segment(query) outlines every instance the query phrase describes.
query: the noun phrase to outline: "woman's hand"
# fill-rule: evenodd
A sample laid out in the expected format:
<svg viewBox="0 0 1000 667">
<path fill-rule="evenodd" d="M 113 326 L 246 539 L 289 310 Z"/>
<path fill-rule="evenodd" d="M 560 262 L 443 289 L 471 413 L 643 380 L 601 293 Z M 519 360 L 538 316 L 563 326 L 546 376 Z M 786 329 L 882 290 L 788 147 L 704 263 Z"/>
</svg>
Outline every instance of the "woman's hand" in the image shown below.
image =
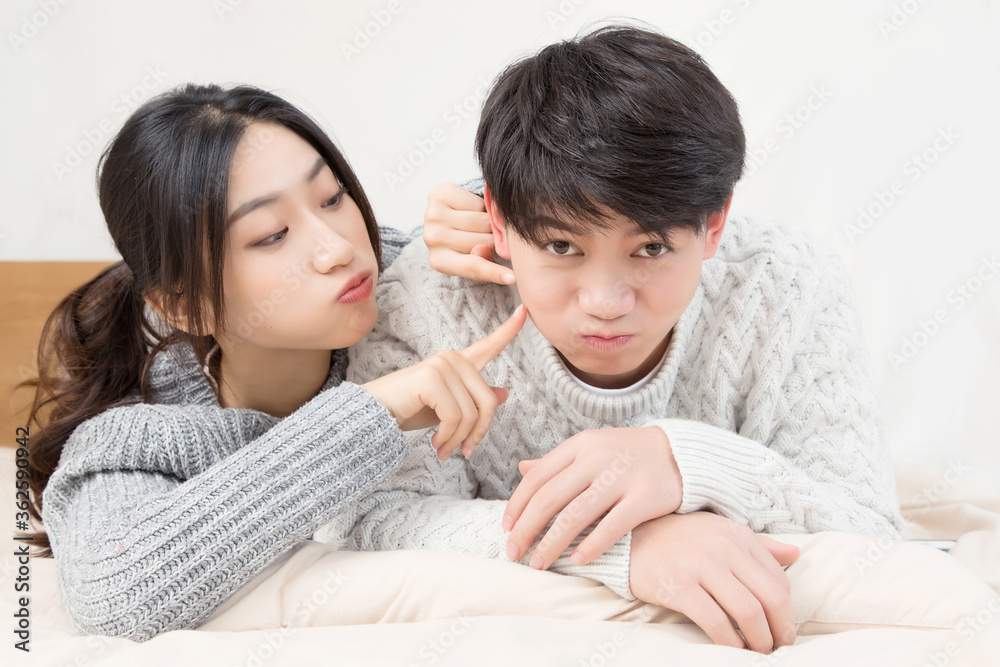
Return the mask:
<svg viewBox="0 0 1000 667">
<path fill-rule="evenodd" d="M 429 259 L 431 267 L 444 274 L 508 285 L 514 283 L 514 275 L 510 268 L 492 262 L 494 242 L 489 219 L 483 199 L 457 185 L 446 183 L 433 187 L 429 194 L 424 224 L 423 238 L 429 250 Z"/>
<path fill-rule="evenodd" d="M 799 549 L 753 533 L 748 527 L 729 519 L 705 511 L 681 515 L 673 514 L 649 521 L 633 530 L 631 543 L 630 584 L 633 594 L 641 600 L 673 609 L 685 615 L 705 631 L 716 644 L 768 653 L 781 646 L 794 644 L 796 636 L 790 600 L 790 583 L 782 567 L 798 559 Z M 735 621 L 743 638 L 737 632 L 729 618 Z"/>
<path fill-rule="evenodd" d="M 537 546 L 530 565 L 542 570 L 552 564 L 584 529 L 600 519 L 596 527 L 573 551 L 572 560 L 580 565 L 591 562 L 639 524 L 674 512 L 680 507 L 683 496 L 682 480 L 668 439 L 663 429 L 650 427 L 600 429 L 583 431 L 569 438 L 539 459 L 520 462 L 519 467 L 524 477 L 506 505 L 503 528 L 511 531 L 507 548 L 508 555 L 516 560 L 528 549 L 553 518 L 556 518 Z"/>
<path fill-rule="evenodd" d="M 448 458 L 459 445 L 466 457 L 470 456 L 485 434 L 498 405 L 507 399 L 507 389 L 490 387 L 481 377 L 480 372 L 490 360 L 497 356 L 518 333 L 526 321 L 527 313 L 523 305 L 517 308 L 508 320 L 489 335 L 461 351 L 443 351 L 421 362 L 367 383 L 362 386 L 385 405 L 403 430 L 416 430 L 440 424 L 431 441 L 440 460 Z"/>
</svg>

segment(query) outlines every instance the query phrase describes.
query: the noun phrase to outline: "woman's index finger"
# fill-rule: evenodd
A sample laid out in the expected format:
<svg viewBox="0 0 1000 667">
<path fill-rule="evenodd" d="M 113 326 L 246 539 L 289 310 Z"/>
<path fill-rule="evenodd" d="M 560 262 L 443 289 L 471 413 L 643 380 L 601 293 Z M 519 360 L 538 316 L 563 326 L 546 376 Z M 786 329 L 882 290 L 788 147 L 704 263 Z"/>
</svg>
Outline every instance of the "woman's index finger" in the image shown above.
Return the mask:
<svg viewBox="0 0 1000 667">
<path fill-rule="evenodd" d="M 484 368 L 486 364 L 498 355 L 517 335 L 527 320 L 527 313 L 523 304 L 517 307 L 508 320 L 491 333 L 463 350 L 461 354 L 480 371 Z"/>
</svg>

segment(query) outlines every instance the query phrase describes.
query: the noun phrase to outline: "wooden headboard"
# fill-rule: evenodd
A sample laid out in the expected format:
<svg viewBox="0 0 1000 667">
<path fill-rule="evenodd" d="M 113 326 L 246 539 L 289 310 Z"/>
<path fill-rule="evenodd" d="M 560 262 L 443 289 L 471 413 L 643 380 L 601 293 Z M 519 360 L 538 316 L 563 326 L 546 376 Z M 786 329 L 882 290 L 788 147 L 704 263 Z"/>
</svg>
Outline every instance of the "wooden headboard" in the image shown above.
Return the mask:
<svg viewBox="0 0 1000 667">
<path fill-rule="evenodd" d="M 95 276 L 112 262 L 29 262 L 0 262 L 0 312 L 3 322 L 0 332 L 0 446 L 15 446 L 15 428 L 24 424 L 31 397 L 30 390 L 24 389 L 14 392 L 15 384 L 35 374 L 37 347 L 41 331 L 46 319 L 58 302 L 73 290 Z"/>
</svg>

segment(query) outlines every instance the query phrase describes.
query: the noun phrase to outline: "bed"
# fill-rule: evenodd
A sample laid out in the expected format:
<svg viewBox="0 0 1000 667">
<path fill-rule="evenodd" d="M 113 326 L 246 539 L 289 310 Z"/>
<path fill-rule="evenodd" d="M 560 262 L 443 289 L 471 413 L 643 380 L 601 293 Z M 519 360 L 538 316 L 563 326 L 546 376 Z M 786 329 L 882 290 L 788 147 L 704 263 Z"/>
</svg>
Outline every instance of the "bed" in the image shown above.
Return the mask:
<svg viewBox="0 0 1000 667">
<path fill-rule="evenodd" d="M 953 471 L 922 467 L 896 467 L 898 489 L 912 538 L 950 538 L 958 541 L 949 554 L 928 546 L 833 533 L 781 537 L 803 549 L 799 560 L 788 568 L 798 635 L 796 644 L 766 655 L 712 645 L 703 632 L 678 613 L 643 603 L 627 602 L 595 582 L 462 555 L 415 551 L 368 553 L 337 552 L 312 540 L 301 544 L 251 582 L 197 630 L 168 632 L 140 645 L 125 639 L 76 635 L 60 602 L 52 559 L 31 558 L 27 567 L 30 665 L 155 665 L 198 664 L 259 666 L 323 664 L 396 665 L 459 665 L 506 664 L 595 666 L 652 664 L 769 665 L 1000 665 L 1000 493 L 977 489 Z M 8 619 L 22 607 L 15 585 L 25 576 L 15 552 L 20 544 L 13 541 L 0 560 L 0 606 Z M 4 498 L 13 498 L 14 449 L 0 449 Z M 13 646 L 22 639 L 8 632 L 5 664 L 27 664 L 28 655 Z"/>
</svg>

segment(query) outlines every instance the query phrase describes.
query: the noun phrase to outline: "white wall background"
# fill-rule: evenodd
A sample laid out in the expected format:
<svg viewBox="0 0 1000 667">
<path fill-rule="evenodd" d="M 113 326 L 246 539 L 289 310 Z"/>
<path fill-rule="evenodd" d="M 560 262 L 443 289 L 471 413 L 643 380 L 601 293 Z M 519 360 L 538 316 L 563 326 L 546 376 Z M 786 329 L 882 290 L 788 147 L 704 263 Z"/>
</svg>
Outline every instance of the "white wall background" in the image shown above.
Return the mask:
<svg viewBox="0 0 1000 667">
<path fill-rule="evenodd" d="M 93 185 L 97 154 L 131 110 L 150 95 L 183 82 L 251 83 L 277 91 L 315 115 L 339 142 L 358 171 L 382 223 L 408 229 L 420 223 L 429 186 L 475 174 L 472 141 L 484 85 L 509 61 L 608 17 L 629 17 L 646 22 L 700 50 L 740 103 L 756 168 L 738 187 L 735 209 L 773 216 L 809 229 L 835 246 L 849 266 L 862 305 L 865 331 L 888 410 L 892 449 L 897 459 L 970 469 L 965 477 L 995 487 L 1000 475 L 1000 272 L 1000 228 L 993 195 L 999 178 L 1000 4 L 994 0 L 782 0 L 642 1 L 562 0 L 477 3 L 454 0 L 273 1 L 259 0 L 176 0 L 156 3 L 119 0 L 6 0 L 0 9 L 3 154 L 0 164 L 4 214 L 0 218 L 0 260 L 116 259 L 102 222 Z"/>
</svg>

